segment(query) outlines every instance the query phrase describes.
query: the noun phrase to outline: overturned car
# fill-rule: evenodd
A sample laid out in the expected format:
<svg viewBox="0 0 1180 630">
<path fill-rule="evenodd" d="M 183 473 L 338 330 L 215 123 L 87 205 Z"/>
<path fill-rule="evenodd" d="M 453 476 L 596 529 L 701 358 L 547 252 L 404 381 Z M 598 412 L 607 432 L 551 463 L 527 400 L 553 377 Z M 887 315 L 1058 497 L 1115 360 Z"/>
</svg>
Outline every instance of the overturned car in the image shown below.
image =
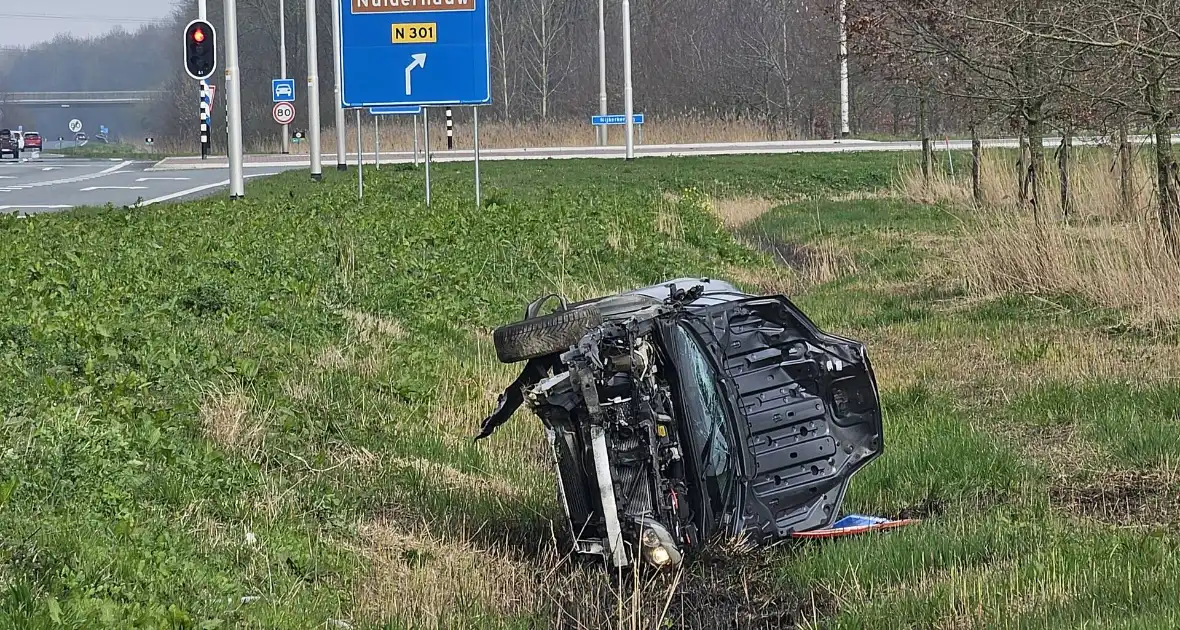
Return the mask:
<svg viewBox="0 0 1180 630">
<path fill-rule="evenodd" d="M 787 297 L 749 295 L 719 280 L 686 278 L 580 303 L 568 303 L 561 296 L 547 295 L 527 306 L 524 319 L 497 329 L 493 336 L 499 360 L 508 363 L 525 362 L 521 375 L 501 394 L 497 408 L 484 421 L 478 439 L 487 438 L 523 404 L 542 420 L 555 457 L 560 498 L 568 519 L 575 552 L 603 555 L 615 568 L 643 562 L 656 567 L 676 566 L 710 539 L 743 535 L 758 544 L 829 526 L 836 520 L 851 476 L 883 451 L 881 413 L 875 377 L 862 343 L 821 332 Z M 541 308 L 554 297 L 561 302 L 554 312 L 542 315 Z"/>
</svg>

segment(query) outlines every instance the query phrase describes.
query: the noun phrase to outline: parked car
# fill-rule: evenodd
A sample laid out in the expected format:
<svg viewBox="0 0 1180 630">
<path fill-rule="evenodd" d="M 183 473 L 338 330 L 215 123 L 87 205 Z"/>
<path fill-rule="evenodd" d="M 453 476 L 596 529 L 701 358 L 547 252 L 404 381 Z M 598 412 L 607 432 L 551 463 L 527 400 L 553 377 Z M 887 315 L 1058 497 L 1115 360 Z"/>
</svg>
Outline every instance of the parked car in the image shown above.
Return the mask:
<svg viewBox="0 0 1180 630">
<path fill-rule="evenodd" d="M 20 155 L 20 146 L 19 141 L 14 132 L 8 129 L 0 129 L 0 158 L 9 155 L 15 158 L 19 159 Z"/>
<path fill-rule="evenodd" d="M 42 138 L 38 132 L 26 132 L 24 135 L 24 150 L 33 151 L 42 151 L 43 142 Z"/>
<path fill-rule="evenodd" d="M 850 477 L 883 452 L 882 417 L 876 380 L 863 343 L 823 332 L 784 295 L 747 295 L 725 281 L 683 278 L 660 284 L 570 305 L 562 296 L 545 296 L 527 306 L 523 320 L 495 329 L 493 339 L 500 362 L 526 362 L 519 377 L 500 395 L 497 407 L 483 422 L 477 440 L 490 436 L 523 404 L 541 419 L 555 458 L 559 498 L 568 521 L 575 552 L 604 556 L 615 568 L 642 563 L 657 567 L 675 566 L 713 539 L 743 535 L 755 545 L 830 526 L 838 518 Z M 553 313 L 541 314 L 541 306 L 554 297 L 561 303 Z"/>
</svg>

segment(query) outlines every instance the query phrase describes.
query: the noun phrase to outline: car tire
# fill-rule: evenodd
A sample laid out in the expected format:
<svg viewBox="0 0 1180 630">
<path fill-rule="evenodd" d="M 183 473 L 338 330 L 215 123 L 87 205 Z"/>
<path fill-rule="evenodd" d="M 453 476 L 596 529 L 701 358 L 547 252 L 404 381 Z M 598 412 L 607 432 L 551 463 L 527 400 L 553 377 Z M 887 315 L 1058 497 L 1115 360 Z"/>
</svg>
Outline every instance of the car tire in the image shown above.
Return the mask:
<svg viewBox="0 0 1180 630">
<path fill-rule="evenodd" d="M 558 312 L 505 325 L 493 330 L 493 339 L 498 359 L 503 363 L 515 363 L 563 351 L 576 344 L 588 331 L 602 324 L 602 313 L 594 306 L 585 306 L 570 310 Z"/>
</svg>

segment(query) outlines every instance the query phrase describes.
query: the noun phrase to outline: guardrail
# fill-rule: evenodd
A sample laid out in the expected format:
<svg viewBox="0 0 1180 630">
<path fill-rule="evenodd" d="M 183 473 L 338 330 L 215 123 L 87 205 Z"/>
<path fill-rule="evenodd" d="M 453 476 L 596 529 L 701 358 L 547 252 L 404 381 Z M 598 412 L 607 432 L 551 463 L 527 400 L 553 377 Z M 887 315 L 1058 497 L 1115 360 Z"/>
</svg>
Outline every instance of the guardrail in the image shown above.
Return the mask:
<svg viewBox="0 0 1180 630">
<path fill-rule="evenodd" d="M 0 103 L 15 105 L 48 105 L 71 104 L 128 104 L 150 102 L 156 99 L 165 93 L 161 91 L 77 91 L 73 92 L 14 92 L 0 95 Z"/>
</svg>

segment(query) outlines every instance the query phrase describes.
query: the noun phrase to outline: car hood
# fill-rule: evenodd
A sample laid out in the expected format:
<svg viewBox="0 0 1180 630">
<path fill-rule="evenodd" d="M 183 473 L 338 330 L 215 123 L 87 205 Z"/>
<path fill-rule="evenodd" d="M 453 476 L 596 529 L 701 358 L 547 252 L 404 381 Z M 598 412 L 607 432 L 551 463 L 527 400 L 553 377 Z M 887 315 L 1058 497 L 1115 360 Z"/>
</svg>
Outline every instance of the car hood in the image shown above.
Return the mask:
<svg viewBox="0 0 1180 630">
<path fill-rule="evenodd" d="M 838 516 L 851 476 L 883 451 L 883 439 L 879 396 L 872 368 L 862 343 L 822 332 L 784 296 L 746 298 L 709 305 L 695 304 L 682 314 L 682 320 L 699 335 L 709 349 L 725 390 L 742 448 L 738 490 L 729 528 L 733 534 L 744 532 L 759 540 L 774 539 L 830 525 Z"/>
</svg>

